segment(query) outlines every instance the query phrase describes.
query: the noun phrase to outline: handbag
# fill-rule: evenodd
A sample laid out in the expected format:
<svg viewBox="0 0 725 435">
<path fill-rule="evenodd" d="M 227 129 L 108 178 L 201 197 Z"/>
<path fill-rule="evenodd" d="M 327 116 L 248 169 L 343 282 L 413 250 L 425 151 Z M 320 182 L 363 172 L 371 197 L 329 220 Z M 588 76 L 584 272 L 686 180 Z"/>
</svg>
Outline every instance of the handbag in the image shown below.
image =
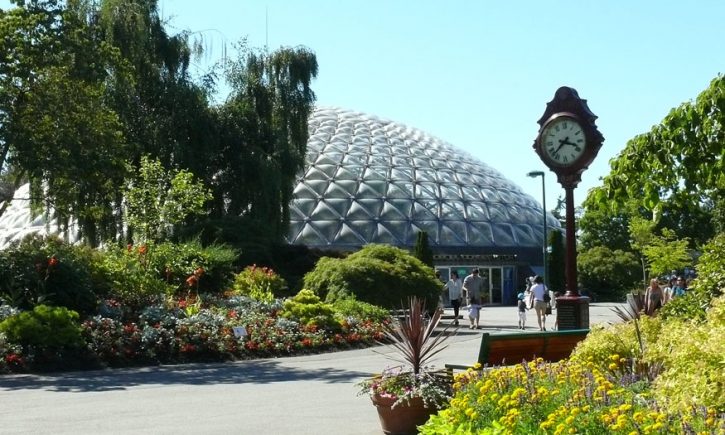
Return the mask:
<svg viewBox="0 0 725 435">
<path fill-rule="evenodd" d="M 544 295 L 544 302 L 548 303 L 547 304 L 551 301 L 551 297 L 548 291 L 546 291 Z"/>
<path fill-rule="evenodd" d="M 552 309 L 551 304 L 547 303 L 546 309 L 545 312 L 546 315 L 551 315 L 552 313 Z"/>
</svg>

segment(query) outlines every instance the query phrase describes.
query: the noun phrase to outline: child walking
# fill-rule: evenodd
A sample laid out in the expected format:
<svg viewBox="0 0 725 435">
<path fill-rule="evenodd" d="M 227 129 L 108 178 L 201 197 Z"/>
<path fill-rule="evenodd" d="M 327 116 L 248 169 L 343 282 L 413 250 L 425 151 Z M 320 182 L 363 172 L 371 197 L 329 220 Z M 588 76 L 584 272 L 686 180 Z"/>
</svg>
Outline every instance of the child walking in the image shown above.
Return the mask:
<svg viewBox="0 0 725 435">
<path fill-rule="evenodd" d="M 525 330 L 527 304 L 526 304 L 525 300 L 525 293 L 519 293 L 517 297 L 518 299 L 518 304 L 517 308 L 518 310 L 518 323 L 519 329 Z"/>
<path fill-rule="evenodd" d="M 471 298 L 469 305 L 469 311 L 468 315 L 470 324 L 469 329 L 479 329 L 479 321 L 481 304 L 480 306 L 476 298 Z"/>
</svg>

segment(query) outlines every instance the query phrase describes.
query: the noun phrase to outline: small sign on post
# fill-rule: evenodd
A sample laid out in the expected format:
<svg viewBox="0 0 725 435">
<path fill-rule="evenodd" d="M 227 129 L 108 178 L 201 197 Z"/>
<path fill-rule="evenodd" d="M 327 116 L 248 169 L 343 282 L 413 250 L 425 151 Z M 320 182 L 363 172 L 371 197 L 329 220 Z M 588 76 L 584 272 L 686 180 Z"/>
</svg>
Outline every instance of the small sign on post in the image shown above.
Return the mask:
<svg viewBox="0 0 725 435">
<path fill-rule="evenodd" d="M 237 326 L 232 328 L 234 333 L 235 337 L 240 338 L 246 337 L 248 334 L 245 327 L 243 326 Z"/>
</svg>

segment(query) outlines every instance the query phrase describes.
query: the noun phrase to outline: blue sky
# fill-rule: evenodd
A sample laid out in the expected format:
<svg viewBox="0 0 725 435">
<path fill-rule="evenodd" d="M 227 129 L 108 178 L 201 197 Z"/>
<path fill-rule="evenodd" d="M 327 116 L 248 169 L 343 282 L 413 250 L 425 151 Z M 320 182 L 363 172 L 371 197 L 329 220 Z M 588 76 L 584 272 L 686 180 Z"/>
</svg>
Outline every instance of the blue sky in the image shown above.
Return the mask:
<svg viewBox="0 0 725 435">
<path fill-rule="evenodd" d="M 542 181 L 525 177 L 530 170 L 546 170 L 547 208 L 551 209 L 564 191 L 531 148 L 540 126 L 536 123 L 559 86 L 573 86 L 598 117 L 597 124 L 606 142 L 575 193 L 575 203 L 580 204 L 589 188 L 599 185 L 599 178 L 609 173 L 609 160 L 622 150 L 628 140 L 658 124 L 671 109 L 697 96 L 725 67 L 725 52 L 721 49 L 725 36 L 725 2 L 713 0 L 683 1 L 652 0 L 550 1 L 392 1 L 372 0 L 328 1 L 159 0 L 160 10 L 171 33 L 185 29 L 200 33 L 210 51 L 197 65 L 200 71 L 221 56 L 222 50 L 245 36 L 252 47 L 276 47 L 305 45 L 316 53 L 320 71 L 314 86 L 318 105 L 335 106 L 370 113 L 422 129 L 466 151 L 497 169 L 540 202 Z M 0 7 L 7 6 L 7 0 L 0 0 Z"/>
</svg>

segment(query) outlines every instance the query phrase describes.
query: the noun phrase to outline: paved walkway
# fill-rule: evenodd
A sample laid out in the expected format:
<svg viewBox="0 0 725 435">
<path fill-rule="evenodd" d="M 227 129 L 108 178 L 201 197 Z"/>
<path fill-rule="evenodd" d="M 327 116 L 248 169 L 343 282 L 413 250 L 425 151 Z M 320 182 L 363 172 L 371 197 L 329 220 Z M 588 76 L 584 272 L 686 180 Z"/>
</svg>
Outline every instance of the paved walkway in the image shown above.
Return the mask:
<svg viewBox="0 0 725 435">
<path fill-rule="evenodd" d="M 217 364 L 200 364 L 38 375 L 0 376 L 0 432 L 4 434 L 313 434 L 337 434 L 364 435 L 381 433 L 376 411 L 366 396 L 356 396 L 355 383 L 395 363 L 384 356 L 392 351 L 387 345 L 375 348 L 297 357 L 245 361 Z M 516 307 L 495 307 L 482 310 L 483 330 L 475 331 L 461 328 L 449 345 L 433 362 L 437 367 L 447 363 L 473 363 L 477 357 L 480 332 L 518 332 Z M 610 309 L 614 304 L 597 303 L 590 306 L 590 324 L 615 322 L 619 319 Z M 529 332 L 536 331 L 534 313 L 528 312 Z"/>
</svg>

